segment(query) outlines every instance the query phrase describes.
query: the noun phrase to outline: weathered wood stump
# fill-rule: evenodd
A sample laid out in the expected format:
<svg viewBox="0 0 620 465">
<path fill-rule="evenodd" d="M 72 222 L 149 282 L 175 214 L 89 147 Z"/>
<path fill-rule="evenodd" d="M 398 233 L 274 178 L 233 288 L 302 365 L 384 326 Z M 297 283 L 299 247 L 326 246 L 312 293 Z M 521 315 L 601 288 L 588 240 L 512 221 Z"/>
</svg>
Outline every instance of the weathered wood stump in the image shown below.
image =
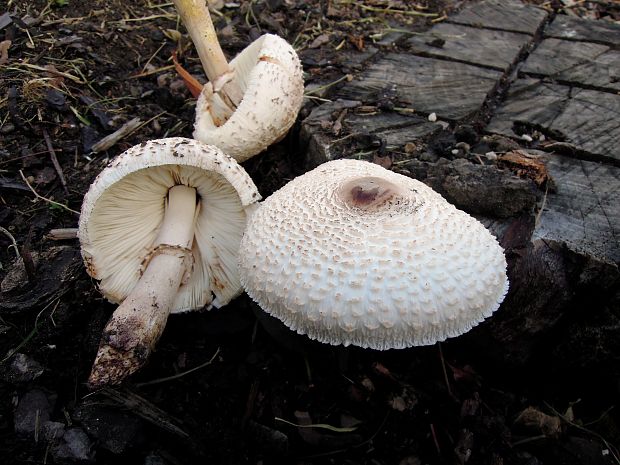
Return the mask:
<svg viewBox="0 0 620 465">
<path fill-rule="evenodd" d="M 462 339 L 483 349 L 488 356 L 510 366 L 540 365 L 577 368 L 589 374 L 601 366 L 617 368 L 600 376 L 617 376 L 620 372 L 620 269 L 620 98 L 618 92 L 620 25 L 590 22 L 557 16 L 548 24 L 547 12 L 531 5 L 489 1 L 471 5 L 446 22 L 402 42 L 403 50 L 374 54 L 352 80 L 330 94 L 331 101 L 315 108 L 301 125 L 307 168 L 340 157 L 363 158 L 388 166 L 395 171 L 424 181 L 460 208 L 479 217 L 496 235 L 506 250 L 511 284 L 509 294 L 497 314 Z"/>
</svg>

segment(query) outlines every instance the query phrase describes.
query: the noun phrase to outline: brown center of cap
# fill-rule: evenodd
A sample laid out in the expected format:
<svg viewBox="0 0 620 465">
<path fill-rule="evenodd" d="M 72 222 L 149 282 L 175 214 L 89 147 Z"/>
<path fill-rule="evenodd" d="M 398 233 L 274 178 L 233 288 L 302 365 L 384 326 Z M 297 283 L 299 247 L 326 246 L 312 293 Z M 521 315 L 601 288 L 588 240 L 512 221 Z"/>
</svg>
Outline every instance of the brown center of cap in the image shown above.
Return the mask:
<svg viewBox="0 0 620 465">
<path fill-rule="evenodd" d="M 340 193 L 342 199 L 348 206 L 365 210 L 375 210 L 398 194 L 401 190 L 398 186 L 384 179 L 376 177 L 362 177 L 353 179 L 345 183 L 342 187 Z"/>
</svg>

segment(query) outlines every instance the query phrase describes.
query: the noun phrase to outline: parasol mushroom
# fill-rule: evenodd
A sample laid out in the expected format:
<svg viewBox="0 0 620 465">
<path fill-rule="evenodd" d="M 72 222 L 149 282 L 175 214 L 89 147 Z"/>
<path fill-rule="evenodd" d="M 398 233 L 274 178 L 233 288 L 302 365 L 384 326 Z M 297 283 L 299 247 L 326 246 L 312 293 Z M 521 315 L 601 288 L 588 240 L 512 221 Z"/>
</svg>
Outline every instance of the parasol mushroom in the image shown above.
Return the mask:
<svg viewBox="0 0 620 465">
<path fill-rule="evenodd" d="M 263 202 L 249 220 L 239 251 L 241 281 L 248 294 L 264 310 L 284 322 L 289 328 L 324 343 L 362 346 L 381 350 L 431 344 L 464 333 L 497 310 L 507 291 L 506 263 L 502 248 L 481 223 L 453 206 L 425 184 L 367 162 L 352 160 L 339 160 L 326 163 L 290 182 Z"/>
<path fill-rule="evenodd" d="M 219 44 L 205 0 L 174 0 L 174 4 L 194 43 L 209 81 L 203 88 L 197 102 L 194 138 L 209 144 L 215 145 L 240 162 L 252 157 L 283 137 L 294 123 L 302 103 L 304 88 L 301 64 L 293 47 L 277 35 L 269 34 L 262 35 L 228 63 Z"/>
<path fill-rule="evenodd" d="M 99 281 L 99 289 L 108 300 L 120 304 L 106 325 L 89 381 L 92 387 L 118 383 L 144 364 L 164 328 L 169 314 L 198 309 L 208 305 L 220 307 L 242 292 L 237 269 L 237 252 L 248 214 L 260 197 L 251 179 L 238 163 L 214 147 L 184 137 L 149 141 L 131 148 L 113 160 L 97 177 L 84 198 L 78 232 L 87 273 Z"/>
</svg>

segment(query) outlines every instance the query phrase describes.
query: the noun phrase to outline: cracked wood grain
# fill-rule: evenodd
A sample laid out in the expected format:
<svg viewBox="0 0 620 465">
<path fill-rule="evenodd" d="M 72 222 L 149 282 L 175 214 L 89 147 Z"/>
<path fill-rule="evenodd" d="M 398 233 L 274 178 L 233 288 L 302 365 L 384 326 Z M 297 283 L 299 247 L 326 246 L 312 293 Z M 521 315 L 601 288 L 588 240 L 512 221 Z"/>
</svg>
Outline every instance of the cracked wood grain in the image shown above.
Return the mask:
<svg viewBox="0 0 620 465">
<path fill-rule="evenodd" d="M 555 139 L 569 144 L 589 158 L 620 165 L 620 95 L 554 84 L 534 79 L 519 79 L 509 90 L 506 100 L 497 110 L 486 129 L 488 132 L 501 134 L 511 137 L 520 136 L 527 127 L 539 128 Z"/>
<path fill-rule="evenodd" d="M 620 167 L 594 162 L 575 159 L 559 155 L 541 154 L 558 190 L 548 193 L 543 210 L 539 213 L 538 223 L 533 234 L 533 240 L 542 239 L 561 244 L 578 253 L 611 264 L 620 264 Z"/>
</svg>

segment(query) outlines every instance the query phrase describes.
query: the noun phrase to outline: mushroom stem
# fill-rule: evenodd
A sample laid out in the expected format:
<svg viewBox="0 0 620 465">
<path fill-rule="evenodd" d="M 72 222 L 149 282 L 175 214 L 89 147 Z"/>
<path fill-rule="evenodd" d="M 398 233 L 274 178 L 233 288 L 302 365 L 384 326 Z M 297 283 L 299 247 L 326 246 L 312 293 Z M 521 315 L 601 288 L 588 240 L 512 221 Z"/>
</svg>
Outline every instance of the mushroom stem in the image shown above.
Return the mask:
<svg viewBox="0 0 620 465">
<path fill-rule="evenodd" d="M 115 311 L 104 329 L 99 348 L 89 379 L 90 387 L 97 388 L 107 384 L 117 384 L 144 364 L 162 333 L 174 301 L 188 267 L 188 262 L 194 237 L 195 222 L 199 208 L 196 201 L 196 189 L 178 184 L 169 190 L 165 214 L 154 247 L 153 255 L 142 276 L 132 291 Z"/>
<path fill-rule="evenodd" d="M 215 115 L 224 119 L 223 124 L 234 111 L 243 97 L 243 93 L 233 75 L 234 71 L 229 65 L 219 43 L 213 23 L 205 0 L 173 0 L 175 7 L 191 37 L 199 56 L 204 70 L 211 84 L 212 90 L 215 94 L 219 95 L 229 110 L 227 115 Z"/>
</svg>

